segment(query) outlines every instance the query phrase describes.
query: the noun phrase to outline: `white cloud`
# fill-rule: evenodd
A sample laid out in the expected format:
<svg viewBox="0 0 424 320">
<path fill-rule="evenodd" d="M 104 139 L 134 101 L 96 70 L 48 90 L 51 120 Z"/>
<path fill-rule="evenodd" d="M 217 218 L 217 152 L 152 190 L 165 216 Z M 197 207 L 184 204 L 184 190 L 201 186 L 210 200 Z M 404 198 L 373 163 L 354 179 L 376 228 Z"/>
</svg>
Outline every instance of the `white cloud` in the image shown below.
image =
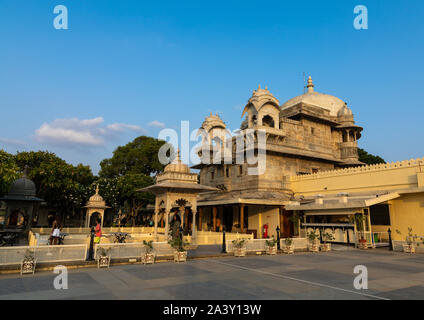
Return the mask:
<svg viewBox="0 0 424 320">
<path fill-rule="evenodd" d="M 103 126 L 104 120 L 101 116 L 93 119 L 82 119 L 75 118 L 61 119 L 57 119 L 49 123 L 43 123 L 40 128 L 36 130 L 36 139 L 40 142 L 52 145 L 63 146 L 102 146 L 106 144 L 106 140 L 117 137 L 122 133 L 126 131 L 132 131 L 142 133 L 146 132 L 139 126 L 120 123 L 116 123 Z"/>
<path fill-rule="evenodd" d="M 12 139 L 4 138 L 0 138 L 0 143 L 3 143 L 7 145 L 20 146 L 24 146 L 27 144 L 24 141 Z"/>
<path fill-rule="evenodd" d="M 165 128 L 165 123 L 155 120 L 147 124 L 149 125 L 149 126 L 161 128 Z"/>
</svg>

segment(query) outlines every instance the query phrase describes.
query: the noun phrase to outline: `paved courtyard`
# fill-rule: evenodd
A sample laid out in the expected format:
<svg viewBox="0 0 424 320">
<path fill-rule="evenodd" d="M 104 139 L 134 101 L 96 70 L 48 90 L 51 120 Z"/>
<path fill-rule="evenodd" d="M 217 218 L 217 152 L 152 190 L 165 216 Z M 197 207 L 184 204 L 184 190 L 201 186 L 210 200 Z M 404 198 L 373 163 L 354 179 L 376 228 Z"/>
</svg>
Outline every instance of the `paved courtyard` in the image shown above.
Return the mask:
<svg viewBox="0 0 424 320">
<path fill-rule="evenodd" d="M 69 270 L 69 288 L 65 290 L 55 290 L 52 284 L 57 275 L 52 272 L 39 272 L 34 275 L 0 275 L 0 300 L 11 299 L 195 299 L 232 299 L 236 300 L 271 299 L 424 299 L 424 255 L 408 255 L 379 249 L 366 251 L 352 250 L 316 254 L 306 253 L 298 253 L 294 255 L 262 256 L 250 256 L 243 258 L 226 257 L 190 260 L 186 264 L 161 263 L 145 266 L 139 264 L 114 266 L 109 269 L 96 269 L 92 268 Z M 354 289 L 353 282 L 356 275 L 352 271 L 356 265 L 364 265 L 368 267 L 369 289 L 360 291 Z"/>
</svg>

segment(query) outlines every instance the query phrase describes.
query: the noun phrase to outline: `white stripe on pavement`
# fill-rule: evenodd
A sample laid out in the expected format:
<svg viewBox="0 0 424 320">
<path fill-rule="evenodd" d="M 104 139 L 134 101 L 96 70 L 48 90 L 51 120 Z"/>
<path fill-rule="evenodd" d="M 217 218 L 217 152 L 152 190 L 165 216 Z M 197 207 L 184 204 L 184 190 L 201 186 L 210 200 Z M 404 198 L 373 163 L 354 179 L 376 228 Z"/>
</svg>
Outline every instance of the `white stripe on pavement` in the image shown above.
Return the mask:
<svg viewBox="0 0 424 320">
<path fill-rule="evenodd" d="M 382 297 L 351 290 L 336 287 L 319 283 L 314 282 L 295 278 L 279 274 L 263 271 L 257 269 L 253 269 L 241 266 L 214 260 L 210 259 L 212 260 L 208 260 L 208 264 L 210 262 L 228 266 L 245 270 L 258 273 L 285 279 L 295 281 L 312 285 L 336 290 L 355 294 L 376 299 L 383 300 L 390 300 L 390 299 Z"/>
</svg>

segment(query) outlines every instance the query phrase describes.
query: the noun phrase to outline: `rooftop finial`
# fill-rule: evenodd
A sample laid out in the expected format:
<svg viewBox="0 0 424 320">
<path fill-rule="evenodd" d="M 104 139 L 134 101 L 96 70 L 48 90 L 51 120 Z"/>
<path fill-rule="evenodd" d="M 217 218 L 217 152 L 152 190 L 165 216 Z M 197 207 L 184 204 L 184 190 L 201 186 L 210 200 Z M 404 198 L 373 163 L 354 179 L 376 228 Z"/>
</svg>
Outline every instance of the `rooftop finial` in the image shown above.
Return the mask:
<svg viewBox="0 0 424 320">
<path fill-rule="evenodd" d="M 260 84 L 259 83 L 258 90 L 262 89 L 261 88 Z"/>
<path fill-rule="evenodd" d="M 23 172 L 23 176 L 24 178 L 28 178 L 28 165 L 25 165 Z"/>
<path fill-rule="evenodd" d="M 99 186 L 100 185 L 96 184 L 96 194 L 99 194 Z"/>
<path fill-rule="evenodd" d="M 314 86 L 313 81 L 311 76 L 309 76 L 308 79 L 307 83 L 308 93 L 310 93 L 314 92 Z"/>
</svg>

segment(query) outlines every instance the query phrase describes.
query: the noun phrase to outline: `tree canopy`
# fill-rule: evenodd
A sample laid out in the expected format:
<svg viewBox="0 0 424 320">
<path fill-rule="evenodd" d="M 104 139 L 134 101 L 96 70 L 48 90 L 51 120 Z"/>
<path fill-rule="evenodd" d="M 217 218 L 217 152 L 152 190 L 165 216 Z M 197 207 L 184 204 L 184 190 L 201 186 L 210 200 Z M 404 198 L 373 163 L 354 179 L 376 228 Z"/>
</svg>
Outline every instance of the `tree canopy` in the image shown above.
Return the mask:
<svg viewBox="0 0 424 320">
<path fill-rule="evenodd" d="M 14 156 L 8 153 L 3 150 L 0 150 L 0 196 L 3 196 L 8 193 L 11 183 L 19 177 L 19 172 L 18 174 L 19 169 L 17 165 L 14 160 Z"/>
<path fill-rule="evenodd" d="M 126 175 L 127 174 L 143 174 L 149 176 L 162 172 L 164 167 L 160 162 L 158 158 L 159 148 L 167 142 L 146 136 L 140 136 L 135 139 L 124 146 L 120 146 L 113 152 L 113 156 L 100 162 L 101 169 L 99 173 L 99 177 L 112 178 Z"/>
<path fill-rule="evenodd" d="M 364 149 L 358 148 L 358 156 L 359 156 L 358 160 L 368 165 L 384 163 L 386 162 L 384 159 L 379 156 L 374 155 L 370 154 L 366 151 Z"/>
<path fill-rule="evenodd" d="M 85 166 L 81 164 L 74 166 L 61 159 L 54 154 L 46 151 L 19 152 L 15 155 L 11 155 L 1 152 L 0 172 L 5 171 L 6 175 L 1 175 L 1 182 L 5 193 L 7 193 L 11 183 L 20 176 L 26 166 L 29 178 L 35 183 L 37 191 L 37 196 L 45 200 L 49 206 L 57 208 L 62 212 L 69 212 L 82 206 L 87 199 L 90 184 L 94 181 L 94 177 L 89 166 Z"/>
</svg>

